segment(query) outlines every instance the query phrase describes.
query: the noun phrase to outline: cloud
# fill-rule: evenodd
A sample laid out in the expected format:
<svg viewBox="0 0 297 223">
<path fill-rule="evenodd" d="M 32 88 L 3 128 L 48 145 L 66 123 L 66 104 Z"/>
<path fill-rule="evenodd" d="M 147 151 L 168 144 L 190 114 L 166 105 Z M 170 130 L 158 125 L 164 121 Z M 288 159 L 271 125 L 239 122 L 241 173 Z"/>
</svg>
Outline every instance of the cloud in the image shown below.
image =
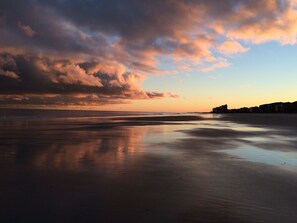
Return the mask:
<svg viewBox="0 0 297 223">
<path fill-rule="evenodd" d="M 5 71 L 1 69 L 0 70 L 0 75 L 10 78 L 17 79 L 19 79 L 19 76 L 15 73 L 12 71 Z"/>
<path fill-rule="evenodd" d="M 11 57 L 2 55 L 4 56 L 0 56 L 0 76 L 3 76 L 9 78 L 17 79 L 21 78 L 15 73 L 15 70 L 13 70 L 13 67 L 15 67 L 15 62 Z"/>
<path fill-rule="evenodd" d="M 108 97 L 100 96 L 95 94 L 81 95 L 53 95 L 27 94 L 25 95 L 0 95 L 0 106 L 15 105 L 26 107 L 38 106 L 51 107 L 71 106 L 75 107 L 80 106 L 97 106 L 109 104 L 124 104 L 130 101 L 126 99 L 120 99 L 116 97 Z"/>
<path fill-rule="evenodd" d="M 0 26 L 4 24 L 5 20 L 5 17 L 4 16 L 0 16 Z"/>
<path fill-rule="evenodd" d="M 253 43 L 258 44 L 269 41 L 277 41 L 283 44 L 296 44 L 297 30 L 297 13 L 294 1 L 286 0 L 262 0 L 258 1 L 239 1 L 232 14 L 227 15 L 220 21 L 215 21 L 212 25 L 218 32 L 223 33 L 228 37 L 240 40 L 249 41 Z"/>
<path fill-rule="evenodd" d="M 46 57 L 42 57 L 23 55 L 0 54 L 0 63 L 6 70 L 0 70 L 0 93 L 2 100 L 9 104 L 13 102 L 20 104 L 41 104 L 80 105 L 95 105 L 121 103 L 127 103 L 127 100 L 136 99 L 155 99 L 165 97 L 172 97 L 172 95 L 159 92 L 141 90 L 140 84 L 145 80 L 143 76 L 128 72 L 122 67 L 112 70 L 109 66 L 98 64 L 94 62 L 87 64 L 77 64 L 67 60 L 53 60 Z M 23 96 L 27 100 L 15 100 L 15 98 L 22 98 Z"/>
<path fill-rule="evenodd" d="M 225 60 L 222 60 L 218 61 L 209 66 L 205 67 L 199 69 L 199 71 L 204 72 L 209 72 L 214 70 L 218 68 L 225 68 L 230 66 L 230 63 Z"/>
<path fill-rule="evenodd" d="M 179 95 L 178 94 L 174 94 L 170 92 L 168 92 L 167 95 L 168 97 L 173 98 L 179 98 Z"/>
<path fill-rule="evenodd" d="M 1 57 L 11 58 L 14 64 L 8 63 L 0 64 L 1 94 L 40 94 L 40 98 L 44 94 L 97 94 L 106 97 L 118 98 L 143 99 L 159 98 L 168 94 L 160 92 L 153 94 L 141 89 L 141 84 L 147 74 L 153 74 L 163 75 L 175 73 L 181 69 L 198 70 L 205 72 L 229 66 L 228 56 L 238 53 L 247 52 L 249 48 L 243 47 L 270 41 L 275 41 L 281 44 L 296 44 L 297 28 L 297 16 L 296 1 L 284 0 L 226 0 L 222 1 L 212 0 L 207 1 L 199 0 L 169 0 L 157 1 L 145 0 L 141 1 L 135 0 L 84 0 L 42 0 L 36 1 L 0 0 L 0 51 Z M 168 58 L 170 65 L 168 70 L 162 66 L 162 58 Z"/>
<path fill-rule="evenodd" d="M 23 25 L 20 21 L 18 24 L 19 29 L 27 36 L 29 37 L 33 37 L 35 35 L 35 31 L 33 31 L 31 27 L 27 25 Z"/>
<path fill-rule="evenodd" d="M 239 42 L 232 40 L 227 40 L 218 47 L 218 51 L 223 54 L 228 55 L 232 55 L 234 54 L 247 52 L 249 50 L 248 48 L 244 48 Z"/>
</svg>

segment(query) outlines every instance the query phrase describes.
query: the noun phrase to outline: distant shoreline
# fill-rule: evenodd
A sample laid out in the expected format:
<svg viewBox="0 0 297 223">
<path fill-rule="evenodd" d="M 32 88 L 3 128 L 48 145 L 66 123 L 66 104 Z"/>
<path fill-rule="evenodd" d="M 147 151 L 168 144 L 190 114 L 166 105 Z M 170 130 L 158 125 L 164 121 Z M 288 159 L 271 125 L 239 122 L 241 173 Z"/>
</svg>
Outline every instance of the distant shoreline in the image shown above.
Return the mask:
<svg viewBox="0 0 297 223">
<path fill-rule="evenodd" d="M 251 107 L 244 107 L 237 109 L 228 109 L 228 105 L 227 104 L 219 106 L 220 107 L 213 108 L 211 113 L 257 113 L 255 114 L 263 113 L 267 113 L 271 114 L 276 113 L 297 113 L 297 101 L 293 102 L 277 102 L 268 104 L 264 104 L 259 106 Z"/>
</svg>

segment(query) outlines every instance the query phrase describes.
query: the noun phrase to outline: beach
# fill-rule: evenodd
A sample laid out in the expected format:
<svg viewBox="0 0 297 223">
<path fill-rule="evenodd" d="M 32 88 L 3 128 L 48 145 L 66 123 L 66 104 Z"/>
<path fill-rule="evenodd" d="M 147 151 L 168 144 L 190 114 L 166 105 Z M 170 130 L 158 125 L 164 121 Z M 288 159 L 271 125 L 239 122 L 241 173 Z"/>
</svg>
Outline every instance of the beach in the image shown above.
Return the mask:
<svg viewBox="0 0 297 223">
<path fill-rule="evenodd" d="M 64 111 L 35 111 L 2 110 L 0 118 L 0 222 L 166 222 L 184 222 L 257 223 L 261 222 L 290 223 L 296 222 L 297 214 L 297 114 L 220 114 L 198 113 L 160 113 Z"/>
</svg>

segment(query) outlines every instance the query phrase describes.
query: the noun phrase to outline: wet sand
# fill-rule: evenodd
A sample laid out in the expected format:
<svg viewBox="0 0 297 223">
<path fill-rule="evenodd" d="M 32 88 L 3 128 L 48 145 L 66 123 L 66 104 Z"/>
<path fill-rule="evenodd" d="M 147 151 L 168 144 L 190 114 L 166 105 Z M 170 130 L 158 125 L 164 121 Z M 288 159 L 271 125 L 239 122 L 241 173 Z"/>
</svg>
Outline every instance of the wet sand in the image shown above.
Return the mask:
<svg viewBox="0 0 297 223">
<path fill-rule="evenodd" d="M 248 114 L 243 113 L 241 114 L 232 114 L 214 115 L 218 118 L 225 121 L 229 121 L 237 123 L 247 124 L 257 126 L 264 126 L 281 127 L 288 128 L 288 127 L 297 129 L 297 120 L 296 116 L 297 116 L 295 113 L 289 114 L 284 113 L 272 114 L 267 113 L 267 114 L 263 113 Z"/>
<path fill-rule="evenodd" d="M 113 120 L 119 120 L 136 121 L 147 121 L 145 122 L 152 121 L 163 121 L 161 122 L 168 121 L 194 121 L 201 120 L 205 119 L 201 116 L 195 115 L 197 116 L 187 115 L 177 115 L 173 116 L 151 116 L 135 117 L 131 117 L 117 118 Z"/>
<path fill-rule="evenodd" d="M 92 117 L 68 118 L 9 119 L 0 121 L 0 222 L 163 222 L 217 222 L 224 223 L 253 222 L 292 223 L 297 221 L 297 155 L 296 115 L 271 116 L 205 115 L 194 116 L 190 115 L 157 117 L 153 116 L 137 117 Z"/>
</svg>

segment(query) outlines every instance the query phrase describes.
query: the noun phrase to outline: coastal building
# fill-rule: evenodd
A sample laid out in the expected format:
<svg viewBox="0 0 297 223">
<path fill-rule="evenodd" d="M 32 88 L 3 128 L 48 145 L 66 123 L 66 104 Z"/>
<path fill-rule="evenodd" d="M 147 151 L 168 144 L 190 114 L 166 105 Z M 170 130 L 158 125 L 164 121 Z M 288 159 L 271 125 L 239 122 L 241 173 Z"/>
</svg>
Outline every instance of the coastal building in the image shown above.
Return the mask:
<svg viewBox="0 0 297 223">
<path fill-rule="evenodd" d="M 220 106 L 212 109 L 212 112 L 215 113 L 227 113 L 228 111 L 228 105 L 226 104 L 221 106 Z"/>
<path fill-rule="evenodd" d="M 212 109 L 212 113 L 297 113 L 297 100 L 296 102 L 289 103 L 291 102 L 282 103 L 284 102 L 279 102 L 268 104 L 264 104 L 259 106 L 251 107 L 250 108 L 246 107 L 236 109 L 232 109 L 228 110 L 228 108 L 227 104 Z"/>
</svg>

